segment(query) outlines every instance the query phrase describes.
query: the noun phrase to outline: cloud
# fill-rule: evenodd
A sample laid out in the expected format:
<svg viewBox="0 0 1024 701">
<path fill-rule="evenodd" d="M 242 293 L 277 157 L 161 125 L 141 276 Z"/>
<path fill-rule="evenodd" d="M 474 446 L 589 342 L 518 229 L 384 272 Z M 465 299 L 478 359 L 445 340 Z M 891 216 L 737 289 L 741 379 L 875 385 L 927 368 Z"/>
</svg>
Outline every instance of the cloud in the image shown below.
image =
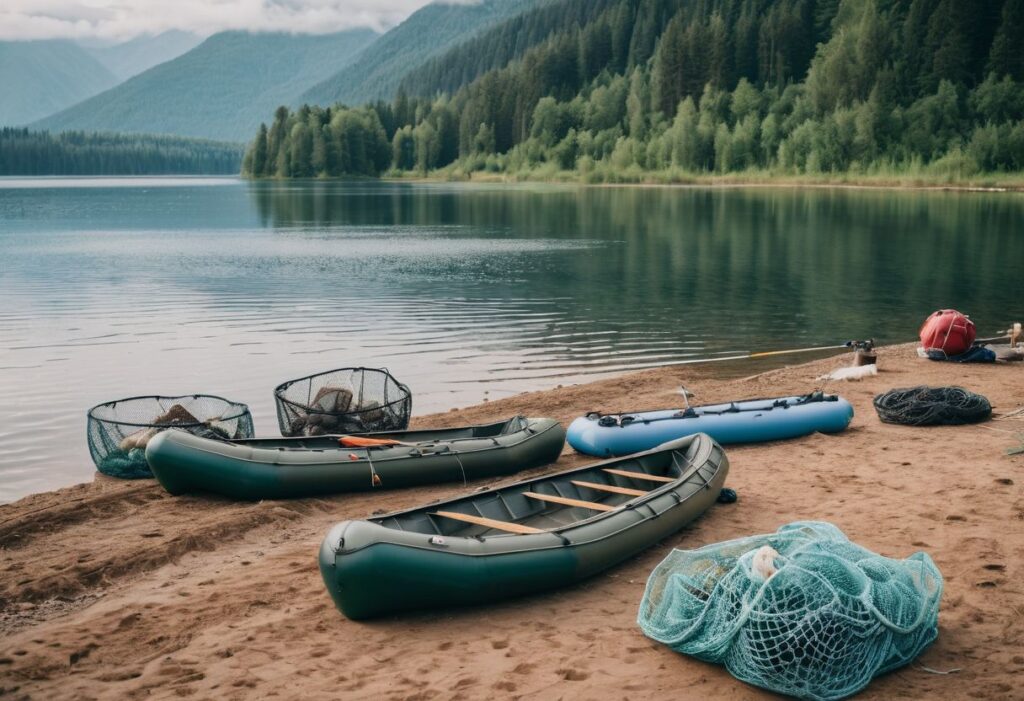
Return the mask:
<svg viewBox="0 0 1024 701">
<path fill-rule="evenodd" d="M 370 27 L 382 31 L 400 22 L 430 0 L 1 0 L 0 5 L 0 40 L 27 40 L 55 38 L 125 40 L 143 34 L 156 34 L 173 28 L 206 35 L 225 30 L 282 31 L 301 33 L 328 33 L 356 27 Z M 479 0 L 442 0 L 447 3 L 474 2 Z"/>
</svg>

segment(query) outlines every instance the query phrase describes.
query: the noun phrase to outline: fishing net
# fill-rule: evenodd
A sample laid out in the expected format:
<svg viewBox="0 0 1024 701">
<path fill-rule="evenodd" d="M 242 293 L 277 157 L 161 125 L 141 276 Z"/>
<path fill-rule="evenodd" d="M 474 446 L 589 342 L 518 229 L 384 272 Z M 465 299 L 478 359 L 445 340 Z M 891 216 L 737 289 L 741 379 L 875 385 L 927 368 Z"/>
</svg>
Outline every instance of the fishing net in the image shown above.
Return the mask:
<svg viewBox="0 0 1024 701">
<path fill-rule="evenodd" d="M 90 453 L 99 472 L 126 480 L 153 476 L 145 457 L 145 450 L 150 440 L 160 431 L 175 428 L 204 437 L 223 440 L 253 438 L 254 430 L 252 417 L 247 405 L 208 395 L 192 395 L 177 397 L 147 396 L 124 399 L 99 405 L 89 410 L 87 432 Z"/>
<path fill-rule="evenodd" d="M 650 574 L 637 620 L 644 634 L 682 653 L 724 665 L 736 678 L 775 692 L 813 700 L 841 699 L 862 690 L 874 677 L 910 662 L 935 639 L 943 579 L 928 554 L 917 553 L 902 561 L 882 557 L 850 542 L 836 526 L 822 522 L 797 522 L 781 527 L 776 533 L 733 540 L 691 551 L 674 551 Z"/>
<path fill-rule="evenodd" d="M 980 422 L 989 419 L 992 409 L 988 400 L 983 396 L 955 386 L 931 388 L 926 386 L 920 386 L 912 388 L 894 389 L 876 396 L 873 403 L 882 422 L 915 426 L 940 425 L 959 425 Z"/>
<path fill-rule="evenodd" d="M 408 387 L 398 381 L 385 369 L 359 368 L 342 368 L 283 383 L 274 390 L 280 431 L 285 437 L 405 430 L 408 426 L 411 414 L 412 396 Z"/>
</svg>

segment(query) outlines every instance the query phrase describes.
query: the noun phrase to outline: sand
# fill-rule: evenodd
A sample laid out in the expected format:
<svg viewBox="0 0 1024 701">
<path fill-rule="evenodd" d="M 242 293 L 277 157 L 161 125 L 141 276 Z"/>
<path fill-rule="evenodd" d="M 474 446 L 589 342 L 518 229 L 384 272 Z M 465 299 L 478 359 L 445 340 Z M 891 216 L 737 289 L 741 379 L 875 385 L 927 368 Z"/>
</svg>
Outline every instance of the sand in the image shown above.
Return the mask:
<svg viewBox="0 0 1024 701">
<path fill-rule="evenodd" d="M 1019 444 L 1024 420 L 1009 418 L 980 426 L 919 429 L 880 424 L 871 406 L 872 395 L 894 386 L 959 384 L 988 395 L 1000 416 L 1022 408 L 1024 365 L 962 366 L 922 361 L 904 346 L 880 350 L 880 375 L 862 381 L 829 385 L 852 401 L 858 414 L 845 434 L 729 449 L 732 466 L 728 484 L 739 492 L 738 504 L 715 506 L 692 526 L 625 563 L 576 587 L 487 607 L 431 612 L 361 623 L 348 622 L 329 602 L 316 567 L 316 549 L 331 523 L 379 510 L 404 508 L 464 491 L 459 484 L 303 501 L 238 504 L 207 496 L 170 498 L 154 481 L 122 482 L 104 479 L 0 506 L 0 698 L 384 698 L 749 699 L 776 698 L 732 678 L 724 669 L 681 656 L 643 637 L 634 622 L 647 573 L 673 548 L 688 548 L 775 528 L 796 519 L 830 520 L 865 547 L 897 558 L 921 549 L 932 555 L 946 579 L 938 640 L 915 664 L 876 680 L 860 699 L 1024 698 L 1024 455 L 1008 456 L 1004 450 Z M 665 368 L 583 385 L 527 394 L 415 421 L 420 426 L 492 420 L 519 412 L 569 420 L 587 410 L 640 409 L 679 405 L 676 389 L 684 381 L 700 402 L 804 392 L 818 384 L 812 379 L 846 360 L 830 358 L 745 378 L 715 379 L 706 367 Z M 585 463 L 567 447 L 554 469 Z"/>
</svg>

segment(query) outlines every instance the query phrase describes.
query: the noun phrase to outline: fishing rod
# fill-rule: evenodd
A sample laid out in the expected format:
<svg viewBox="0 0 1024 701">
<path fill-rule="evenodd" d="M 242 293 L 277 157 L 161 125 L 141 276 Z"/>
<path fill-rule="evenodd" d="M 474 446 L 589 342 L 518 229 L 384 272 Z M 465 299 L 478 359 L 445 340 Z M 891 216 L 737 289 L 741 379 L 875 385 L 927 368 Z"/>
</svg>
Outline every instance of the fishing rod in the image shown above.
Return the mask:
<svg viewBox="0 0 1024 701">
<path fill-rule="evenodd" d="M 737 355 L 715 358 L 694 359 L 665 363 L 664 367 L 673 366 L 708 363 L 761 358 L 783 355 L 826 351 L 829 350 L 850 349 L 870 352 L 874 346 L 874 339 L 859 341 L 849 341 L 836 345 L 822 346 L 759 352 L 749 352 Z"/>
</svg>

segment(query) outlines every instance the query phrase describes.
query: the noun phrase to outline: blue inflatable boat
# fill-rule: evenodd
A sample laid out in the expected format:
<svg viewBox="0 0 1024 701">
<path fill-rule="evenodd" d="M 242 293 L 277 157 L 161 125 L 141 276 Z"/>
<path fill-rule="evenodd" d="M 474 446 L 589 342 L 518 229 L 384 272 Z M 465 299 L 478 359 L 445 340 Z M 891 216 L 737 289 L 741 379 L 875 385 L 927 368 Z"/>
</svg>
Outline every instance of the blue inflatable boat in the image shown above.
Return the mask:
<svg viewBox="0 0 1024 701">
<path fill-rule="evenodd" d="M 567 441 L 577 452 L 598 457 L 621 456 L 652 449 L 663 443 L 700 432 L 708 434 L 721 444 L 760 442 L 800 437 L 816 432 L 833 433 L 845 430 L 855 414 L 849 402 L 837 396 L 816 392 L 805 396 L 747 400 L 724 404 L 622 414 L 607 414 L 591 413 L 574 421 L 567 431 Z"/>
</svg>

